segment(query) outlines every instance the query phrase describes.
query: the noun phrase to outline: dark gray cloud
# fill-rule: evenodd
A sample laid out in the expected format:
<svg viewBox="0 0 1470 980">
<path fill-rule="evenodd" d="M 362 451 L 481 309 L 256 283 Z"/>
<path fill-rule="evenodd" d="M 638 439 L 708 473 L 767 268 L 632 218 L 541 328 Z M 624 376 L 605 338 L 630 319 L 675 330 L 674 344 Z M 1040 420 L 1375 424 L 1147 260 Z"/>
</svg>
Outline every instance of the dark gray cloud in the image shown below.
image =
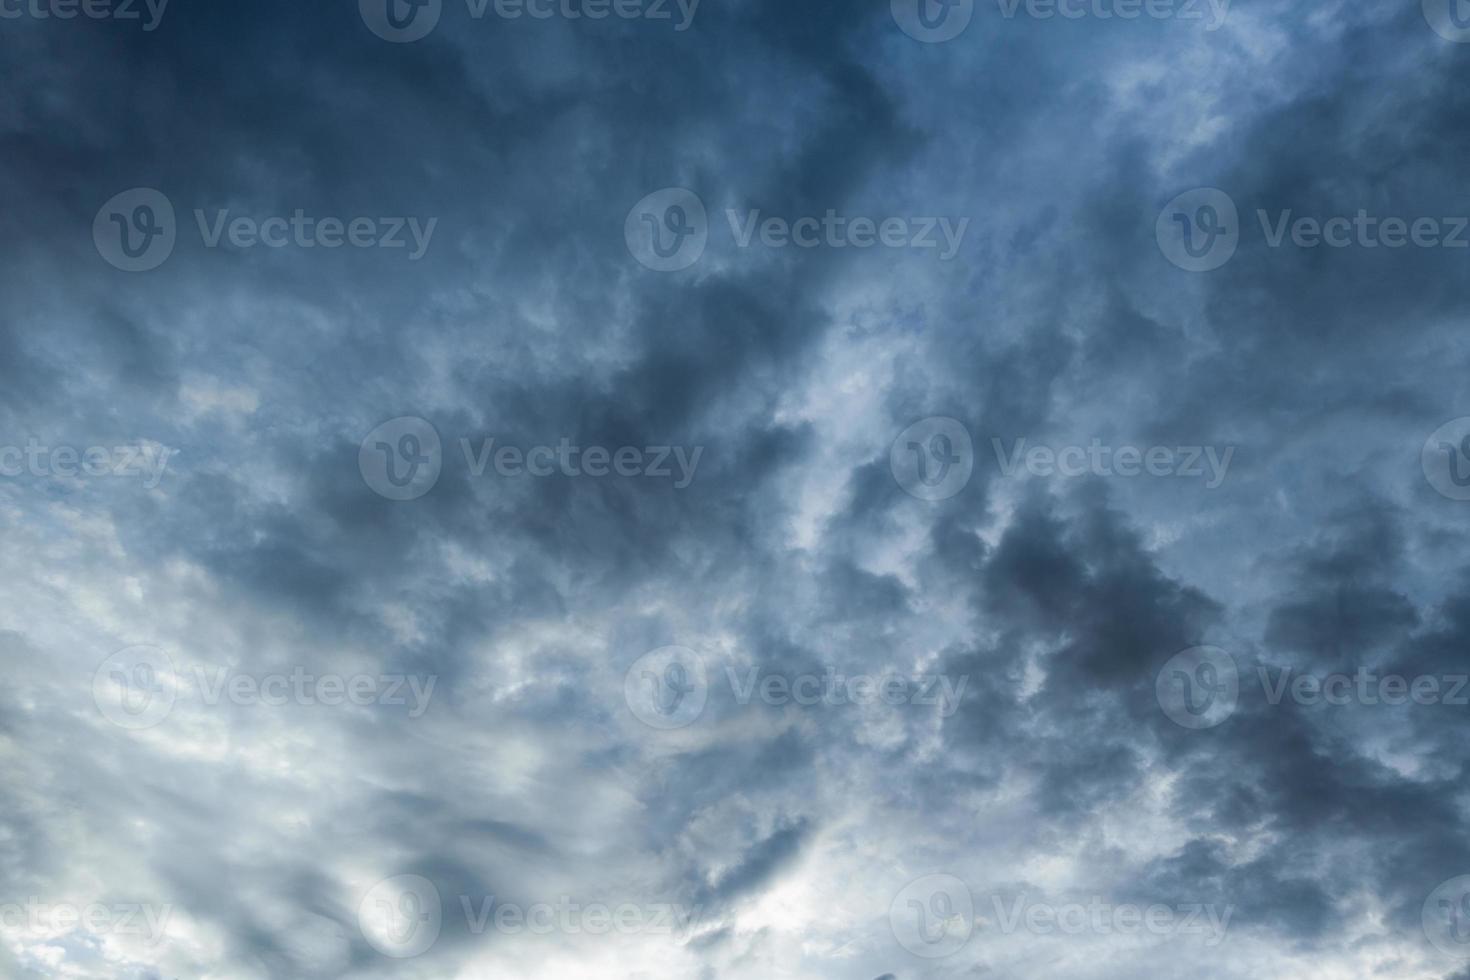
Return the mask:
<svg viewBox="0 0 1470 980">
<path fill-rule="evenodd" d="M 1189 16 L 1102 17 L 1124 2 L 1063 3 L 1076 19 L 981 2 L 958 37 L 927 44 L 903 4 L 702 0 L 686 30 L 652 16 L 475 18 L 475 2 L 444 0 L 433 33 L 410 44 L 382 40 L 354 4 L 231 7 L 170 0 L 156 26 L 93 16 L 0 18 L 0 196 L 10 249 L 0 271 L 1 660 L 0 973 L 36 977 L 823 977 L 1466 976 L 1465 711 L 1452 695 L 1470 638 L 1462 483 L 1435 430 L 1464 415 L 1463 256 L 1458 247 L 1272 244 L 1273 227 L 1360 213 L 1451 230 L 1464 213 L 1465 46 L 1437 33 L 1433 1 L 1290 10 L 1237 0 L 1215 30 Z M 623 235 L 641 198 L 677 186 L 695 193 L 708 217 L 702 256 L 664 272 Z M 1211 272 L 1170 261 L 1168 202 L 1211 186 L 1237 209 L 1235 253 Z M 92 230 L 116 231 L 104 203 L 139 186 L 161 192 L 175 212 L 173 252 L 139 273 Z M 295 214 L 401 225 L 405 248 L 325 246 L 320 229 L 280 246 L 232 244 L 229 220 L 256 226 Z M 405 501 L 371 468 L 380 426 L 406 416 L 438 434 L 432 488 Z M 847 230 L 812 247 L 763 243 L 760 219 L 820 227 L 831 212 Z M 905 245 L 856 247 L 853 218 L 899 219 Z M 942 220 L 968 220 L 948 257 L 907 237 Z M 1433 697 L 1383 698 L 1386 677 L 1435 680 Z M 393 474 L 425 447 L 383 436 Z M 1212 648 L 1206 672 L 1176 654 Z M 107 472 L 74 472 L 93 448 Z"/>
</svg>

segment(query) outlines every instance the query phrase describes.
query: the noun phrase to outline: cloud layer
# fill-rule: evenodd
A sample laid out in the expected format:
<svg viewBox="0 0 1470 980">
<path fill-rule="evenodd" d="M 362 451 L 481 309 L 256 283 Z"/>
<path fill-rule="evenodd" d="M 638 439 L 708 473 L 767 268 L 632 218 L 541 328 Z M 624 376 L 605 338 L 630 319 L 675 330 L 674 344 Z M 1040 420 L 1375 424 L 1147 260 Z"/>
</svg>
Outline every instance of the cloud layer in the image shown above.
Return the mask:
<svg viewBox="0 0 1470 980">
<path fill-rule="evenodd" d="M 3 520 L 0 727 L 0 974 L 88 978 L 874 977 L 1465 977 L 1470 953 L 1470 864 L 1461 691 L 1470 631 L 1463 269 L 1466 32 L 1434 1 L 1316 5 L 845 1 L 286 3 L 87 6 L 0 3 L 0 191 L 12 246 L 0 274 L 0 516 Z"/>
</svg>

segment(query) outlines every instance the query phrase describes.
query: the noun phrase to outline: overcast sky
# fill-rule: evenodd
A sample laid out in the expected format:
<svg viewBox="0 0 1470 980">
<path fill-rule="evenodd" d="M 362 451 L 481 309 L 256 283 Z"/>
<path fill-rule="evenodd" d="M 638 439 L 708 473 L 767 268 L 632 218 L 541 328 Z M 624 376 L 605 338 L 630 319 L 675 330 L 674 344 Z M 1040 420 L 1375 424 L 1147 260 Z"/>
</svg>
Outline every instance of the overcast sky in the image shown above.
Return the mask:
<svg viewBox="0 0 1470 980">
<path fill-rule="evenodd" d="M 255 0 L 0 0 L 0 591 L 0 976 L 145 980 L 584 978 L 1470 978 L 1470 646 L 1470 358 L 1463 340 L 1470 262 L 1470 9 L 1460 0 L 1275 3 L 1264 0 Z"/>
</svg>

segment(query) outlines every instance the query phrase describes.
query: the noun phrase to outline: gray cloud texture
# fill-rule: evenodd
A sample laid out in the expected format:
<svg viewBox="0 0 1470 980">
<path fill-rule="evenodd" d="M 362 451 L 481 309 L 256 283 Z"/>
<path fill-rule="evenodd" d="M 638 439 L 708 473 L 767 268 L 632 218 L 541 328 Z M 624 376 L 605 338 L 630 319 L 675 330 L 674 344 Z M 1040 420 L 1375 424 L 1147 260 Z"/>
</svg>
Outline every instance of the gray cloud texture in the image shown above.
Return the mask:
<svg viewBox="0 0 1470 980">
<path fill-rule="evenodd" d="M 1469 876 L 1464 705 L 1366 697 L 1383 677 L 1447 679 L 1470 672 L 1469 502 L 1453 498 L 1457 444 L 1430 435 L 1469 412 L 1461 334 L 1468 252 L 1454 247 L 1272 244 L 1277 221 L 1466 216 L 1467 45 L 1446 38 L 1434 0 L 1291 6 L 1234 0 L 1223 19 L 1114 15 L 1128 0 L 1060 6 L 923 3 L 927 21 L 971 14 L 957 37 L 925 42 L 913 2 L 714 0 L 642 15 L 509 17 L 456 0 L 393 12 L 440 19 L 419 41 L 385 41 L 381 5 L 169 2 L 158 17 L 37 16 L 47 4 L 6 0 L 0 28 L 0 194 L 9 249 L 0 270 L 0 576 L 6 599 L 0 630 L 0 976 L 101 978 L 788 977 L 1465 977 L 1470 946 Z M 1198 273 L 1169 260 L 1167 204 L 1194 188 L 1218 188 L 1237 209 L 1230 260 Z M 683 269 L 650 269 L 637 204 L 664 188 L 686 188 L 704 208 L 703 253 Z M 155 269 L 126 272 L 106 234 L 143 235 L 148 216 L 104 205 L 131 188 L 155 189 L 173 209 L 174 248 Z M 368 435 L 404 416 L 432 426 L 434 478 L 398 501 L 363 460 L 405 469 L 426 443 Z M 738 233 L 756 219 L 844 218 L 846 238 L 805 247 Z M 289 224 L 296 211 L 383 233 L 398 218 L 406 247 L 336 245 Z M 1224 717 L 1189 713 L 1223 676 L 1172 659 L 1198 646 L 1224 651 L 1237 689 Z M 937 219 L 969 220 L 951 258 L 911 237 Z M 1217 487 L 1181 466 L 1191 448 L 1234 451 Z M 1289 678 L 1375 677 L 1338 705 Z M 858 218 L 903 220 L 904 244 L 859 246 Z M 952 419 L 970 440 L 936 442 L 899 436 L 922 419 Z M 1171 475 L 1125 464 L 1121 447 L 1169 449 Z M 905 466 L 968 466 L 942 496 Z M 1022 439 L 1054 456 L 1006 473 L 1005 451 Z M 672 241 L 679 214 L 652 207 L 652 229 Z M 1185 234 L 1205 235 L 1211 215 L 1189 207 Z M 697 714 L 656 723 L 698 690 Z M 621 448 L 638 449 L 639 473 L 614 467 Z"/>
</svg>

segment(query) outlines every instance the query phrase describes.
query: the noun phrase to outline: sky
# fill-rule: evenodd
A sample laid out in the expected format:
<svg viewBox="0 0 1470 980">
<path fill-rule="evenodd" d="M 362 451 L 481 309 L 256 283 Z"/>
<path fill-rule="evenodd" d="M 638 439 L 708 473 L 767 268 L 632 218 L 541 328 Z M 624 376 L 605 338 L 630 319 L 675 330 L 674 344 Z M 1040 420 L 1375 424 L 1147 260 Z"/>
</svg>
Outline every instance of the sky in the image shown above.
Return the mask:
<svg viewBox="0 0 1470 980">
<path fill-rule="evenodd" d="M 606 978 L 925 980 L 929 978 L 1470 978 L 1470 551 L 1470 393 L 1466 389 L 1470 8 L 1463 0 L 346 0 L 225 4 L 186 0 L 0 0 L 0 558 L 0 976 L 159 980 Z"/>
</svg>

